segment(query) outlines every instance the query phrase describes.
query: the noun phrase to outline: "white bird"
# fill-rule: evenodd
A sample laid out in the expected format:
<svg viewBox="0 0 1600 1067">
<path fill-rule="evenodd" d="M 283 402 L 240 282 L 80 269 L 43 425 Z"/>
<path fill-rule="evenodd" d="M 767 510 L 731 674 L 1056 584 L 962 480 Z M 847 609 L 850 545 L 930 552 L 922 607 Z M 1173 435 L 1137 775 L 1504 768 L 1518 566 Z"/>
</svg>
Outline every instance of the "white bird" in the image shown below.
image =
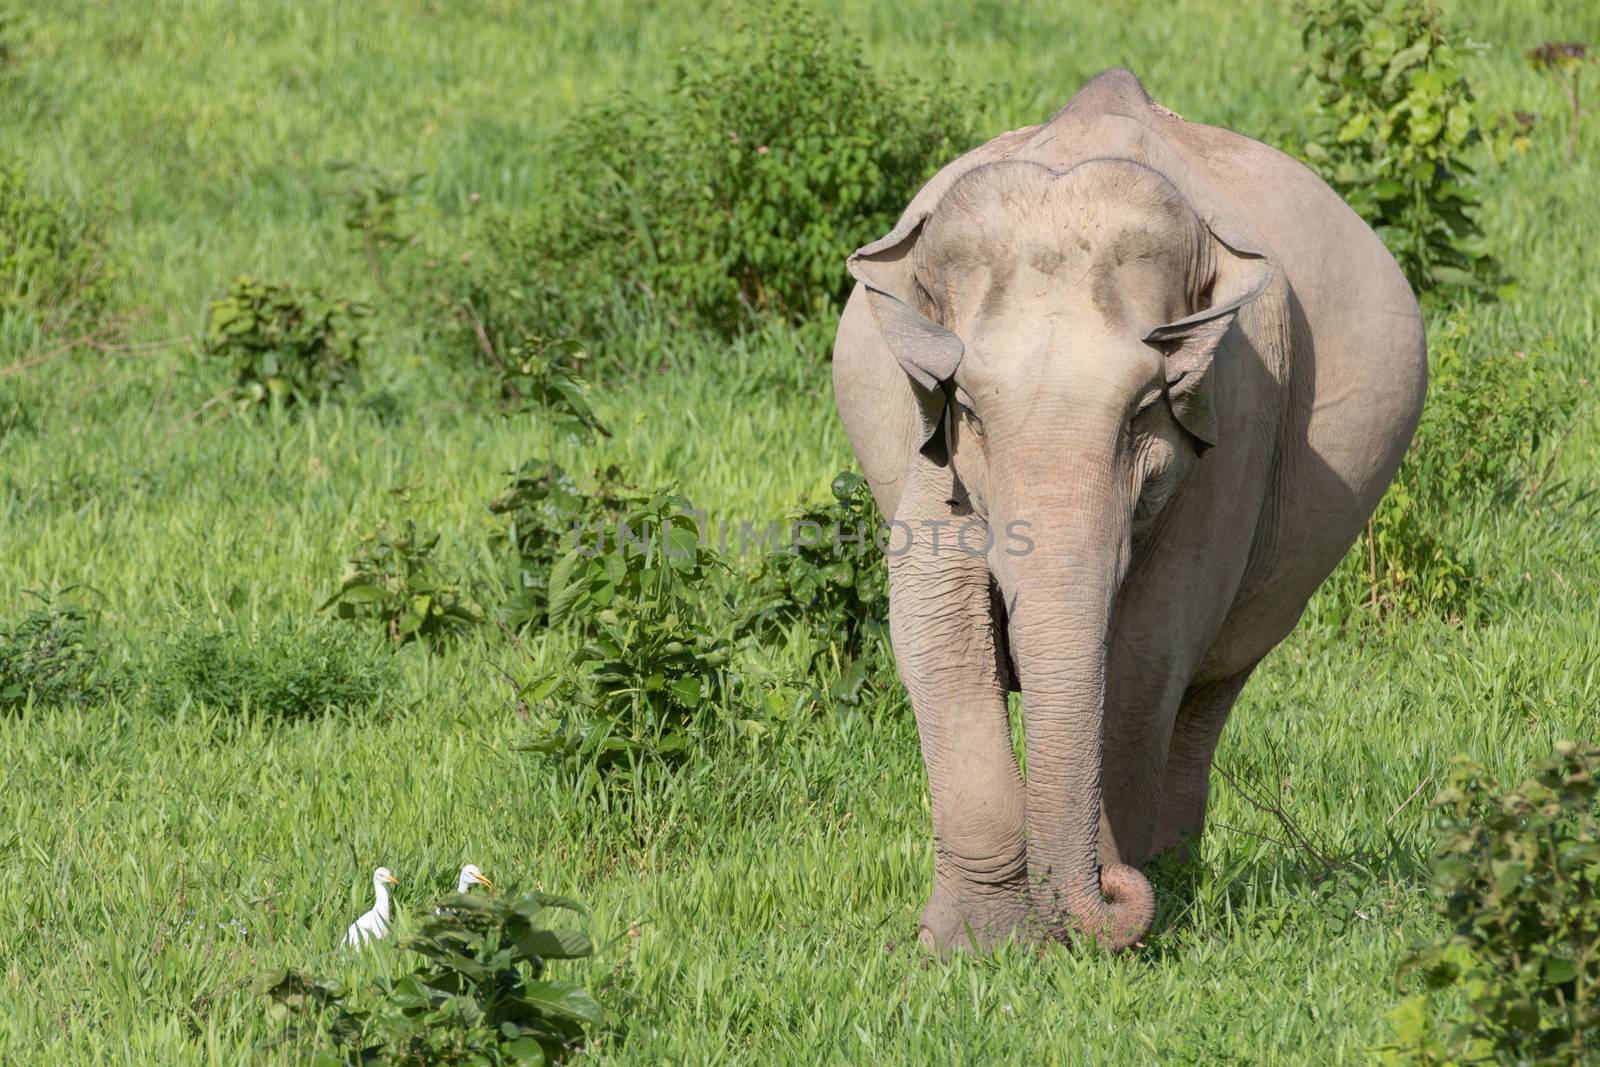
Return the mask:
<svg viewBox="0 0 1600 1067">
<path fill-rule="evenodd" d="M 379 867 L 374 871 L 372 879 L 375 897 L 374 907 L 362 915 L 350 926 L 344 943 L 350 946 L 360 947 L 368 942 L 385 938 L 389 933 L 390 905 L 389 885 L 398 885 L 397 881 L 386 867 Z"/>
<path fill-rule="evenodd" d="M 456 889 L 457 894 L 466 894 L 473 885 L 482 885 L 492 887 L 493 883 L 474 864 L 468 863 L 461 868 Z M 435 907 L 435 914 L 444 914 L 444 907 Z"/>
<path fill-rule="evenodd" d="M 456 889 L 457 894 L 466 894 L 473 885 L 482 885 L 491 888 L 493 884 L 475 864 L 468 863 L 461 868 Z"/>
</svg>

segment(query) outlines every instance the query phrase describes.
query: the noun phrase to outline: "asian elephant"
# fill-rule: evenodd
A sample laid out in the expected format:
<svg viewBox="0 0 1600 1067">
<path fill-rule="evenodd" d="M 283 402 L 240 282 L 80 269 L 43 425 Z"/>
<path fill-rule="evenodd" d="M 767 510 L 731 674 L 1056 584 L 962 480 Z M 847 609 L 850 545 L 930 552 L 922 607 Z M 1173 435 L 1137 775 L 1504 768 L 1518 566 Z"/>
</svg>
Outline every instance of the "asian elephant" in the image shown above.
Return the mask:
<svg viewBox="0 0 1600 1067">
<path fill-rule="evenodd" d="M 838 411 L 889 529 L 891 645 L 916 716 L 929 784 L 935 848 L 933 890 L 921 915 L 919 939 L 933 949 L 991 944 L 1008 936 L 1089 939 L 1120 950 L 1140 939 L 1153 920 L 1154 893 L 1137 866 L 1203 829 L 1212 757 L 1227 716 L 1255 665 L 1292 630 L 1312 594 L 1354 542 L 1398 467 L 1419 419 L 1426 383 L 1425 335 L 1417 301 L 1377 235 L 1316 176 L 1285 154 L 1231 131 L 1189 122 L 1152 101 L 1128 71 L 1097 75 L 1048 123 L 1003 134 L 942 168 L 916 195 L 894 229 L 849 257 L 856 284 L 838 327 L 832 370 Z M 1020 777 L 1006 717 L 1008 692 L 1022 693 L 1027 774 Z"/>
</svg>

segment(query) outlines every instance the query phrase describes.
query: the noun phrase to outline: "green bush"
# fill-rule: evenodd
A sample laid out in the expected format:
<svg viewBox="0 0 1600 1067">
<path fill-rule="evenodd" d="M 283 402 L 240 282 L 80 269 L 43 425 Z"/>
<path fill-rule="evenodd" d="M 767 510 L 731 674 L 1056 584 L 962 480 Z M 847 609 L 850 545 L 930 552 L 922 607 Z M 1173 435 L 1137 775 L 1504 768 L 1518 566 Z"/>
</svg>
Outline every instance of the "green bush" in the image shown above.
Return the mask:
<svg viewBox="0 0 1600 1067">
<path fill-rule="evenodd" d="M 334 609 L 340 619 L 380 621 L 390 640 L 399 645 L 416 639 L 433 640 L 450 636 L 483 621 L 480 609 L 443 570 L 434 555 L 440 538 L 438 534 L 419 533 L 413 520 L 407 520 L 402 527 L 383 527 L 365 535 L 348 562 L 340 589 L 322 605 L 322 610 Z"/>
<path fill-rule="evenodd" d="M 886 632 L 888 613 L 887 572 L 885 558 L 876 541 L 881 520 L 865 480 L 852 472 L 839 472 L 831 482 L 832 502 L 800 508 L 791 519 L 789 542 L 761 561 L 754 576 L 756 603 L 745 625 L 764 639 L 798 621 L 806 624 L 825 648 L 818 654 L 844 667 L 858 661 L 870 639 Z"/>
<path fill-rule="evenodd" d="M 1598 110 L 1595 105 L 1583 106 L 1581 88 L 1585 66 L 1600 60 L 1600 53 L 1592 45 L 1579 42 L 1546 42 L 1526 52 L 1526 59 L 1534 70 L 1548 72 L 1561 89 L 1568 106 L 1568 135 L 1566 147 L 1566 158 L 1570 167 L 1575 157 L 1579 124 L 1587 117 Z"/>
<path fill-rule="evenodd" d="M 563 1062 L 583 1045 L 585 1032 L 604 1023 L 604 1011 L 581 986 L 547 977 L 548 961 L 583 959 L 594 954 L 589 938 L 576 930 L 544 927 L 542 914 L 551 907 L 582 911 L 568 898 L 535 893 L 510 899 L 484 895 L 447 897 L 404 942 L 404 948 L 421 956 L 423 961 L 398 981 L 379 979 L 353 997 L 338 986 L 290 969 L 265 976 L 260 989 L 270 999 L 269 1014 L 288 1025 L 275 1043 L 312 1046 L 317 1067 L 534 1064 Z"/>
<path fill-rule="evenodd" d="M 36 332 L 47 335 L 67 325 L 85 325 L 95 322 L 107 307 L 114 275 L 108 264 L 99 217 L 81 204 L 45 198 L 32 189 L 24 166 L 15 162 L 0 164 L 0 319 L 24 317 Z"/>
<path fill-rule="evenodd" d="M 495 367 L 503 404 L 510 410 L 537 413 L 541 424 L 571 437 L 610 436 L 610 432 L 593 411 L 589 401 L 590 387 L 586 377 L 587 352 L 574 341 L 522 336 L 502 350 L 504 361 Z"/>
<path fill-rule="evenodd" d="M 553 269 L 546 211 L 538 205 L 523 214 L 488 205 L 475 207 L 467 216 L 456 244 L 401 259 L 408 271 L 404 286 L 412 295 L 412 307 L 433 347 L 460 364 L 487 368 L 498 377 L 515 365 L 518 349 L 541 349 L 547 337 L 593 319 L 594 309 L 585 305 L 590 290 L 598 287 L 598 279 L 580 279 Z"/>
<path fill-rule="evenodd" d="M 98 651 L 88 632 L 88 613 L 71 601 L 72 587 L 52 596 L 34 592 L 27 593 L 40 604 L 13 624 L 0 627 L 0 713 L 17 711 L 31 704 L 41 707 L 60 707 L 85 703 L 103 696 L 108 688 L 97 663 Z"/>
<path fill-rule="evenodd" d="M 405 201 L 418 192 L 425 175 L 417 172 L 393 172 L 371 166 L 339 161 L 328 165 L 330 173 L 346 176 L 347 182 L 344 195 L 344 227 L 358 239 L 373 277 L 381 281 L 385 254 L 407 243 L 411 237 L 400 226 L 400 210 Z"/>
<path fill-rule="evenodd" d="M 714 552 L 700 543 L 698 525 L 687 512 L 687 502 L 669 493 L 655 493 L 633 502 L 610 529 L 585 531 L 582 543 L 557 559 L 550 578 L 548 612 L 552 625 L 570 625 L 583 639 L 556 668 L 525 687 L 524 699 L 545 713 L 549 725 L 531 748 L 559 758 L 592 786 L 603 771 L 645 758 L 670 761 L 682 758 L 726 705 L 731 688 L 725 669 L 729 654 L 729 628 L 715 620 L 727 614 L 727 605 L 707 602 L 712 576 L 724 567 Z"/>
<path fill-rule="evenodd" d="M 8 76 L 14 67 L 20 63 L 25 29 L 19 14 L 8 9 L 0 9 L 0 81 Z"/>
<path fill-rule="evenodd" d="M 1399 1040 L 1387 1050 L 1390 1062 L 1566 1065 L 1600 1062 L 1600 756 L 1600 749 L 1560 742 L 1553 756 L 1535 764 L 1526 780 L 1512 787 L 1499 784 L 1480 765 L 1459 761 L 1434 804 L 1442 819 L 1434 860 L 1439 912 L 1448 929 L 1437 940 L 1407 955 L 1399 976 L 1420 975 L 1428 992 L 1409 999 L 1389 1015 Z M 1431 994 L 1452 994 L 1468 1009 L 1447 1019 L 1433 1019 Z"/>
<path fill-rule="evenodd" d="M 1475 217 L 1480 202 L 1466 158 L 1482 132 L 1473 92 L 1461 64 L 1469 50 L 1445 18 L 1436 0 L 1303 0 L 1304 84 L 1313 98 L 1307 109 L 1301 153 L 1310 165 L 1378 232 L 1420 295 L 1441 288 L 1488 288 L 1498 282 L 1497 268 L 1485 248 Z"/>
<path fill-rule="evenodd" d="M 705 194 L 697 224 L 664 241 L 657 225 L 657 251 L 675 268 L 674 246 L 699 267 L 697 275 L 666 279 L 681 284 L 684 298 L 708 321 L 735 325 L 746 308 L 773 311 L 794 320 L 827 313 L 847 296 L 851 283 L 841 267 L 843 255 L 892 227 L 915 188 L 973 137 L 958 115 L 968 111 L 949 89 L 881 77 L 865 62 L 857 42 L 838 33 L 832 21 L 793 3 L 747 28 L 743 39 L 726 48 L 687 57 L 679 69 L 678 102 L 693 119 L 685 133 Z"/>
<path fill-rule="evenodd" d="M 366 328 L 373 311 L 368 305 L 341 299 L 328 299 L 315 289 L 301 289 L 285 284 L 264 283 L 243 276 L 232 283 L 226 295 L 210 302 L 203 348 L 208 355 L 231 361 L 237 374 L 237 397 L 247 405 L 318 403 L 355 381 L 367 338 Z"/>
<path fill-rule="evenodd" d="M 565 180 L 529 215 L 491 209 L 473 212 L 465 233 L 466 249 L 436 254 L 418 282 L 447 308 L 458 349 L 480 344 L 480 337 L 555 336 L 599 337 L 626 326 L 620 307 L 645 308 L 674 322 L 734 333 L 762 314 L 801 320 L 830 312 L 849 291 L 843 260 L 850 250 L 889 229 L 919 184 L 971 140 L 964 108 L 944 79 L 928 84 L 880 75 L 865 62 L 858 44 L 831 21 L 789 3 L 773 11 L 751 9 L 751 23 L 731 47 L 702 46 L 685 54 L 672 87 L 658 100 L 626 99 L 600 107 L 574 121 L 554 148 Z"/>
<path fill-rule="evenodd" d="M 1547 369 L 1551 354 L 1548 341 L 1529 351 L 1469 354 L 1467 326 L 1456 317 L 1438 331 L 1430 352 L 1431 378 L 1427 402 L 1413 443 L 1368 529 L 1333 579 L 1342 603 L 1365 605 L 1382 615 L 1406 618 L 1432 613 L 1455 619 L 1464 616 L 1482 596 L 1481 565 L 1458 547 L 1463 539 L 1457 521 L 1474 507 L 1515 507 L 1545 490 L 1556 443 L 1572 425 L 1583 401 L 1583 387 Z"/>
<path fill-rule="evenodd" d="M 547 460 L 529 460 L 513 473 L 509 486 L 487 506 L 491 512 L 506 519 L 505 541 L 515 559 L 516 577 L 514 590 L 501 615 L 502 622 L 518 630 L 548 622 L 548 601 L 550 574 L 565 545 L 575 546 L 586 529 L 592 538 L 597 530 L 614 530 L 628 509 L 648 499 L 626 483 L 616 465 L 597 473 L 593 489 L 584 492 L 564 469 Z"/>
<path fill-rule="evenodd" d="M 393 665 L 347 637 L 323 629 L 279 625 L 250 636 L 209 625 L 197 625 L 170 636 L 153 669 L 152 698 L 169 708 L 187 700 L 210 709 L 280 721 L 303 719 L 334 709 L 352 710 L 370 705 L 394 683 Z"/>
<path fill-rule="evenodd" d="M 443 266 L 434 258 L 414 269 L 410 285 L 420 291 L 424 326 L 431 338 L 458 359 L 487 371 L 497 385 L 502 410 L 537 413 L 557 431 L 579 437 L 610 434 L 590 407 L 586 349 L 573 339 L 547 335 L 545 325 L 569 322 L 569 292 L 542 280 L 548 268 L 530 227 L 502 214 L 489 213 L 486 222 L 469 228 L 488 254 L 467 254 Z"/>
</svg>

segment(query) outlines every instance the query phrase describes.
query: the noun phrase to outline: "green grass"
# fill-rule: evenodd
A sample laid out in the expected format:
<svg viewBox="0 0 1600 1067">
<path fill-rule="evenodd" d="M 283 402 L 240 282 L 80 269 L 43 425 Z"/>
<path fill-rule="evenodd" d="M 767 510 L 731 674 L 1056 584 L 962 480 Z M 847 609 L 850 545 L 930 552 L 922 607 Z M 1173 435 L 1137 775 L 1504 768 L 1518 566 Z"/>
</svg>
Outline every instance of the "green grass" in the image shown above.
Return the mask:
<svg viewBox="0 0 1600 1067">
<path fill-rule="evenodd" d="M 1425 802 L 1453 753 L 1464 751 L 1509 774 L 1561 736 L 1594 738 L 1600 719 L 1600 551 L 1592 511 L 1478 507 L 1459 525 L 1491 576 L 1493 610 L 1470 622 L 1336 629 L 1320 601 L 1244 692 L 1218 759 L 1279 790 L 1298 824 L 1351 861 L 1330 893 L 1276 824 L 1219 779 L 1199 871 L 1156 871 L 1161 913 L 1147 949 L 1122 960 L 1051 948 L 934 963 L 913 942 L 932 863 L 924 782 L 910 715 L 879 650 L 880 693 L 862 707 L 831 709 L 777 744 L 731 750 L 636 784 L 634 806 L 607 794 L 579 801 L 538 758 L 495 665 L 554 656 L 554 637 L 520 650 L 487 628 L 437 654 L 397 652 L 395 680 L 369 703 L 280 724 L 153 696 L 148 676 L 176 634 L 222 630 L 253 635 L 312 623 L 361 531 L 401 511 L 442 532 L 444 559 L 482 590 L 502 579 L 485 503 L 545 440 L 531 421 L 491 415 L 471 380 L 433 362 L 403 315 L 390 311 L 372 351 L 366 390 L 393 399 L 393 419 L 371 402 L 258 421 L 209 402 L 227 382 L 195 349 L 205 302 L 241 272 L 383 303 L 341 222 L 337 158 L 430 174 L 417 225 L 444 237 L 472 194 L 515 205 L 563 178 L 542 165 L 540 145 L 582 103 L 666 84 L 676 52 L 705 26 L 699 5 L 452 3 L 221 3 L 61 4 L 29 6 L 20 63 L 1 83 L 0 152 L 21 157 L 48 192 L 108 202 L 120 307 L 143 309 L 133 339 L 178 342 L 114 355 L 82 351 L 0 379 L 0 620 L 21 617 L 27 589 L 90 585 L 108 670 L 134 680 L 94 707 L 38 708 L 0 721 L 0 1061 L 238 1064 L 270 1033 L 252 978 L 281 965 L 347 974 L 394 961 L 349 962 L 333 950 L 381 862 L 398 873 L 402 909 L 423 909 L 469 858 L 502 884 L 571 893 L 589 902 L 599 954 L 583 978 L 620 971 L 619 1021 L 593 1058 L 634 1062 L 1362 1062 L 1384 1031 L 1395 963 L 1409 942 L 1428 933 Z M 1127 63 L 1179 113 L 1263 136 L 1294 122 L 1296 28 L 1275 3 L 1068 4 L 831 3 L 886 70 L 949 62 L 993 132 L 1044 118 L 1096 69 Z M 632 343 L 665 373 L 619 374 L 595 396 L 613 440 L 555 452 L 569 470 L 615 461 L 646 485 L 677 481 L 712 515 L 766 521 L 825 488 L 851 457 L 833 413 L 826 365 L 804 335 L 774 329 L 725 347 L 658 326 Z M 1468 10 L 1485 98 L 1550 118 L 1527 154 L 1486 170 L 1485 228 L 1525 290 L 1520 300 L 1467 311 L 1477 351 L 1529 348 L 1548 332 L 1559 372 L 1596 378 L 1600 350 L 1599 121 L 1590 120 L 1569 170 L 1555 84 L 1524 69 L 1521 51 L 1545 38 L 1591 39 L 1600 29 L 1587 3 L 1500 0 Z M 1555 478 L 1592 479 L 1600 442 L 1593 408 L 1558 456 Z M 629 922 L 642 923 L 636 953 L 622 947 Z"/>
</svg>

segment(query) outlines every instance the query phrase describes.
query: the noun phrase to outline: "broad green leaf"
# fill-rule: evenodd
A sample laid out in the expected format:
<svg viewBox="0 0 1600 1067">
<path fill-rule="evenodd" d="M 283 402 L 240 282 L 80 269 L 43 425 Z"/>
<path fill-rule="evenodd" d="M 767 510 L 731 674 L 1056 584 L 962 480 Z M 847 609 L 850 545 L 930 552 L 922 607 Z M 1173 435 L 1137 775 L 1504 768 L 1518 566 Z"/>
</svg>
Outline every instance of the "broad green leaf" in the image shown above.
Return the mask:
<svg viewBox="0 0 1600 1067">
<path fill-rule="evenodd" d="M 576 579 L 579 568 L 588 561 L 575 550 L 570 550 L 557 559 L 552 567 L 549 583 L 548 606 L 547 611 L 552 624 L 559 625 L 566 621 L 568 613 L 584 591 L 584 584 Z"/>
<path fill-rule="evenodd" d="M 322 605 L 323 610 L 340 601 L 344 601 L 356 604 L 369 603 L 381 603 L 392 599 L 393 594 L 383 586 L 364 580 L 353 580 L 345 585 Z"/>
<path fill-rule="evenodd" d="M 543 1049 L 537 1040 L 528 1036 L 520 1036 L 502 1046 L 505 1053 L 514 1063 L 528 1067 L 537 1067 L 547 1062 Z"/>
<path fill-rule="evenodd" d="M 565 929 L 542 929 L 532 931 L 517 942 L 516 951 L 523 956 L 550 959 L 569 959 L 586 957 L 593 954 L 593 947 L 588 937 L 577 931 Z"/>
<path fill-rule="evenodd" d="M 540 1009 L 591 1026 L 599 1026 L 604 1020 L 604 1012 L 598 1003 L 584 990 L 571 984 L 553 981 L 538 980 L 527 982 L 521 1000 Z"/>
<path fill-rule="evenodd" d="M 703 700 L 704 690 L 703 684 L 700 678 L 695 676 L 683 676 L 675 680 L 670 687 L 674 698 L 682 706 L 692 709 L 698 707 Z"/>
</svg>

